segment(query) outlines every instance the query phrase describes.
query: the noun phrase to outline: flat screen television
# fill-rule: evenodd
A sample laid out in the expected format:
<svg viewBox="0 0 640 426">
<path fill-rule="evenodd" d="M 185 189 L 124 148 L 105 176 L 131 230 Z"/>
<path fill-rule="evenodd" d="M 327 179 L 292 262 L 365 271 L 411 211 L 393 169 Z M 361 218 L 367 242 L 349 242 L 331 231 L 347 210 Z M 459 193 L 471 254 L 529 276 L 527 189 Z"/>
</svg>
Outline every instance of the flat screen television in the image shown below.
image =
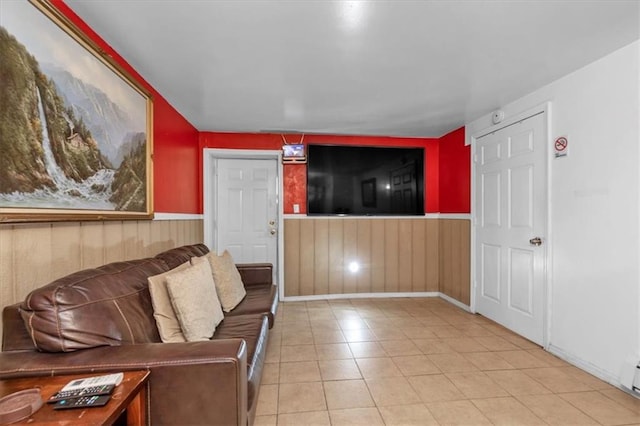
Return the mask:
<svg viewBox="0 0 640 426">
<path fill-rule="evenodd" d="M 424 215 L 424 148 L 330 145 L 309 145 L 307 151 L 307 214 L 312 215 Z"/>
</svg>

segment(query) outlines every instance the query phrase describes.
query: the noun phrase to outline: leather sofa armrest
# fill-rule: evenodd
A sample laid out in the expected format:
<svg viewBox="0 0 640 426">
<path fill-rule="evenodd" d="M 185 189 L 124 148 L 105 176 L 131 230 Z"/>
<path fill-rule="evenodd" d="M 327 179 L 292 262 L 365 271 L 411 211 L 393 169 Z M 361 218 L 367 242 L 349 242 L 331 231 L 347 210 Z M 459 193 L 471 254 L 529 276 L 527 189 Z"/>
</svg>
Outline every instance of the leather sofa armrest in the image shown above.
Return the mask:
<svg viewBox="0 0 640 426">
<path fill-rule="evenodd" d="M 239 272 L 245 287 L 248 287 L 254 285 L 263 285 L 267 284 L 269 285 L 273 284 L 272 268 L 272 264 L 268 263 L 252 263 L 248 264 L 235 264 Z"/>
<path fill-rule="evenodd" d="M 136 344 L 112 347 L 101 347 L 68 353 L 0 352 L 0 379 L 41 376 L 58 376 L 66 374 L 85 374 L 90 375 L 129 370 L 150 370 L 148 403 L 151 425 L 197 424 L 222 425 L 247 425 L 247 347 L 243 339 L 225 339 L 201 342 Z"/>
</svg>

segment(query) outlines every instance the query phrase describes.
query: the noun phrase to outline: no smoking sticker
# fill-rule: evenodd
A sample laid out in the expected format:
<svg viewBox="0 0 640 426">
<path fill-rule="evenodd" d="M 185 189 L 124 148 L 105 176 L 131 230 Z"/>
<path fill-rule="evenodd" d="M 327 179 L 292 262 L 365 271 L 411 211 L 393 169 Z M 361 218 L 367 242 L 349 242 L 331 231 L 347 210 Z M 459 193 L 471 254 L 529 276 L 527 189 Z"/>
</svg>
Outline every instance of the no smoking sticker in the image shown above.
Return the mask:
<svg viewBox="0 0 640 426">
<path fill-rule="evenodd" d="M 554 142 L 554 146 L 555 158 L 557 158 L 564 157 L 568 155 L 568 138 L 565 136 L 561 136 L 563 137 L 558 137 Z"/>
</svg>

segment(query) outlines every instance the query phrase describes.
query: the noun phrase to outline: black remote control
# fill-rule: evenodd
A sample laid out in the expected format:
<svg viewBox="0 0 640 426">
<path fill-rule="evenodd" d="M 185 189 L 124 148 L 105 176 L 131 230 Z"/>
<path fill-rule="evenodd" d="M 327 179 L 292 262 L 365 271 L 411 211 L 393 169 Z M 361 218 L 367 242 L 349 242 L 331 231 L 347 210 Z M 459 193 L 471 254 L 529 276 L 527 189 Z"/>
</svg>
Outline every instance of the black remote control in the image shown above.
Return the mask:
<svg viewBox="0 0 640 426">
<path fill-rule="evenodd" d="M 92 396 L 84 396 L 77 398 L 66 399 L 58 401 L 53 407 L 53 409 L 69 409 L 91 407 L 96 407 L 103 406 L 109 401 L 110 397 L 109 395 L 96 395 Z"/>
<path fill-rule="evenodd" d="M 47 403 L 54 403 L 62 400 L 81 397 L 85 396 L 104 395 L 108 395 L 112 393 L 116 385 L 97 385 L 73 390 L 63 391 L 62 390 L 58 392 L 52 396 L 47 400 Z"/>
</svg>

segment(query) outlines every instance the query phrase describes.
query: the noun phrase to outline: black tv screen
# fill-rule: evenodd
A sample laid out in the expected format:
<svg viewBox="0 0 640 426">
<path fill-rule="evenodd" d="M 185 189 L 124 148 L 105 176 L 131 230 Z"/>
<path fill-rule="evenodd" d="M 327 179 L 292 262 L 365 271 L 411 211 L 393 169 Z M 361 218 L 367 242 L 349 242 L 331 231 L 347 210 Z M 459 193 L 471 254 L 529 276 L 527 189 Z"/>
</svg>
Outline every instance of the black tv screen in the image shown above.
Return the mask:
<svg viewBox="0 0 640 426">
<path fill-rule="evenodd" d="M 371 147 L 340 145 L 309 145 L 307 155 L 307 213 L 311 215 L 424 215 L 424 148 L 386 147 Z"/>
</svg>

